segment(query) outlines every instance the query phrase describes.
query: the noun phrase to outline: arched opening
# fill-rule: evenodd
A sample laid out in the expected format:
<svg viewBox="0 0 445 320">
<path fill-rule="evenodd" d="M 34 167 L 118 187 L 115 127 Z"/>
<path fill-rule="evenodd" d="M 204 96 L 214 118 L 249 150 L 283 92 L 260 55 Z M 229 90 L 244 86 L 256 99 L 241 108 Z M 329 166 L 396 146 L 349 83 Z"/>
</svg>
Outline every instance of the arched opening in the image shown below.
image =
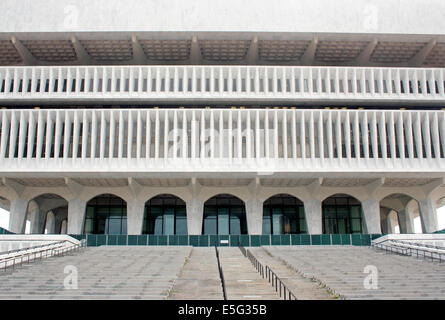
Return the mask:
<svg viewBox="0 0 445 320">
<path fill-rule="evenodd" d="M 104 194 L 95 197 L 88 202 L 86 208 L 86 214 L 84 230 L 84 234 L 127 234 L 127 206 L 126 201 L 119 197 L 111 194 Z"/>
<path fill-rule="evenodd" d="M 220 194 L 211 198 L 204 203 L 204 207 L 203 228 L 202 233 L 206 235 L 227 235 L 232 234 L 236 235 L 243 234 L 247 234 L 248 232 L 246 217 L 245 204 L 241 199 L 229 194 Z"/>
<path fill-rule="evenodd" d="M 380 202 L 380 215 L 381 219 L 382 233 L 386 234 L 399 233 L 406 234 L 417 233 L 421 233 L 422 228 L 420 214 L 419 205 L 417 201 L 409 195 L 399 193 L 396 193 L 385 196 Z"/>
<path fill-rule="evenodd" d="M 322 201 L 322 206 L 323 234 L 345 234 L 364 233 L 365 228 L 361 205 L 360 201 L 355 198 L 345 194 L 336 194 Z"/>
<path fill-rule="evenodd" d="M 269 234 L 274 234 L 278 235 L 283 234 L 299 234 L 308 232 L 305 219 L 304 204 L 297 198 L 287 194 L 279 194 L 274 196 L 273 196 L 266 200 L 263 205 L 263 223 L 262 234 L 266 235 Z"/>
<path fill-rule="evenodd" d="M 186 204 L 182 199 L 170 194 L 162 194 L 153 198 L 146 202 L 145 206 L 143 228 L 142 234 L 167 235 L 187 235 L 187 227 Z"/>
<path fill-rule="evenodd" d="M 25 222 L 26 229 L 26 233 L 37 234 L 60 234 L 60 230 L 61 222 L 67 219 L 68 209 L 68 202 L 62 197 L 56 194 L 51 193 L 47 193 L 38 196 L 29 201 L 27 219 Z"/>
</svg>

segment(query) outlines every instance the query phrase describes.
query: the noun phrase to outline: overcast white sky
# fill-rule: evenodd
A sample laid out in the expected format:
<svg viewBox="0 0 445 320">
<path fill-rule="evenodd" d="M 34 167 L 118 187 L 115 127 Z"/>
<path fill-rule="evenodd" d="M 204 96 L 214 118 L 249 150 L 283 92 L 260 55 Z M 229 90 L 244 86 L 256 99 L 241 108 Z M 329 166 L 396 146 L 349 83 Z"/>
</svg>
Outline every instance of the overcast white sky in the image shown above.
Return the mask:
<svg viewBox="0 0 445 320">
<path fill-rule="evenodd" d="M 7 229 L 9 224 L 9 212 L 4 210 L 0 208 L 0 227 Z M 438 214 L 438 221 L 439 229 L 444 229 L 445 227 L 445 206 L 444 206 L 437 210 Z M 421 233 L 421 230 L 420 217 L 417 217 L 414 221 L 415 232 L 417 233 Z"/>
</svg>

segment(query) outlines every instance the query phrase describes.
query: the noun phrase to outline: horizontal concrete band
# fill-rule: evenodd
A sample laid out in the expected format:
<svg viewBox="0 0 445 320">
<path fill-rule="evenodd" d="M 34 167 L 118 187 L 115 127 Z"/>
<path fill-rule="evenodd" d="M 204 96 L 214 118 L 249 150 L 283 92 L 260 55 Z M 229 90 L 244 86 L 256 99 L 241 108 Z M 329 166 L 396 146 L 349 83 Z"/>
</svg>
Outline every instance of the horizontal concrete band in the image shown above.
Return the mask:
<svg viewBox="0 0 445 320">
<path fill-rule="evenodd" d="M 228 0 L 221 0 L 209 2 L 205 0 L 172 0 L 167 4 L 154 0 L 133 0 L 129 3 L 116 0 L 80 0 L 75 2 L 66 0 L 23 0 L 19 2 L 12 0 L 3 0 L 0 6 L 0 11 L 4 13 L 4 18 L 0 23 L 1 32 L 75 32 L 84 33 L 91 32 L 154 31 L 164 32 L 169 31 L 184 32 L 197 31 L 214 32 L 248 32 L 252 31 L 277 32 L 355 33 L 420 34 L 443 34 L 445 25 L 442 14 L 445 9 L 444 4 L 439 1 L 429 0 L 410 1 L 409 4 L 395 0 L 370 2 L 365 0 L 350 1 L 346 0 L 333 1 L 327 0 L 279 0 L 272 2 L 266 0 L 256 1 L 254 6 L 250 1 Z"/>
</svg>

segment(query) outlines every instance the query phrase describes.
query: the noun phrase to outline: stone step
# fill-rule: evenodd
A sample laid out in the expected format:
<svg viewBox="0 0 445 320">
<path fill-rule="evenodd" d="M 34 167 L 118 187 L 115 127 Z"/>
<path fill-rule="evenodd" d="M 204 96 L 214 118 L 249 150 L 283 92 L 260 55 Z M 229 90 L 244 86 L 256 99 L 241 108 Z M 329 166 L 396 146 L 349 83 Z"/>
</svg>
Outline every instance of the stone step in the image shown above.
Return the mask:
<svg viewBox="0 0 445 320">
<path fill-rule="evenodd" d="M 192 247 L 167 248 L 146 247 L 142 248 L 122 247 L 98 247 L 96 248 L 88 248 L 84 251 L 75 255 L 55 257 L 40 260 L 0 274 L 0 299 L 165 299 L 170 293 L 173 285 L 191 251 Z M 63 285 L 66 275 L 63 268 L 67 265 L 77 266 L 78 276 L 78 290 L 66 290 Z"/>
<path fill-rule="evenodd" d="M 223 300 L 223 295 L 216 256 L 215 248 L 200 248 L 198 247 L 193 249 L 172 288 L 171 293 L 168 299 L 175 300 L 181 300 L 185 299 L 190 300 Z"/>
<path fill-rule="evenodd" d="M 394 299 L 421 299 L 425 297 L 443 299 L 445 298 L 445 289 L 442 284 L 445 279 L 445 264 L 439 264 L 404 256 L 385 254 L 366 247 L 347 247 L 339 248 L 322 246 L 318 247 L 279 247 L 269 246 L 264 248 L 270 256 L 278 260 L 283 261 L 293 269 L 307 277 L 312 277 L 323 283 L 332 290 L 346 298 L 377 299 L 387 298 Z M 363 273 L 363 268 L 368 265 L 373 265 L 377 267 L 378 273 L 378 290 L 368 290 L 364 288 L 363 282 L 368 274 Z"/>
</svg>

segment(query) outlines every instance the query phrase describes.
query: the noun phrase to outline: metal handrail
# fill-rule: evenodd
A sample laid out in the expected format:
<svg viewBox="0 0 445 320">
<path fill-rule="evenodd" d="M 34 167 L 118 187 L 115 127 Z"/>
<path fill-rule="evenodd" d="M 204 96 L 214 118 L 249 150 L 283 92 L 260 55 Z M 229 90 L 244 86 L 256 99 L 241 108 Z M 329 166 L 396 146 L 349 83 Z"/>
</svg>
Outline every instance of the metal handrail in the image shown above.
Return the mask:
<svg viewBox="0 0 445 320">
<path fill-rule="evenodd" d="M 420 243 L 422 244 L 417 243 L 413 243 L 408 240 L 405 242 L 401 240 L 389 240 L 392 242 L 398 243 L 400 244 L 413 246 L 429 248 L 439 250 L 445 250 L 445 247 L 440 246 L 436 246 L 427 244 Z"/>
<path fill-rule="evenodd" d="M 5 259 L 0 260 L 0 264 L 3 264 L 3 268 L 4 272 L 8 268 L 8 263 L 13 262 L 9 266 L 10 268 L 12 265 L 12 269 L 25 263 L 29 263 L 38 259 L 43 259 L 43 257 L 47 258 L 53 256 L 57 256 L 64 255 L 69 252 L 74 251 L 78 251 L 85 246 L 85 242 L 81 242 L 80 244 L 73 244 L 72 246 L 66 247 L 61 248 L 65 241 L 62 241 L 45 246 L 48 248 L 31 252 L 28 252 L 24 254 L 16 256 L 4 258 Z"/>
<path fill-rule="evenodd" d="M 395 244 L 388 245 L 380 243 L 372 244 L 372 247 L 385 250 L 387 252 L 395 253 L 407 256 L 414 256 L 414 253 L 417 258 L 421 257 L 426 260 L 429 259 L 432 261 L 436 260 L 440 263 L 445 260 L 445 253 L 436 252 L 432 252 L 429 250 L 421 248 L 405 247 Z"/>
<path fill-rule="evenodd" d="M 62 244 L 66 241 L 59 241 L 52 243 L 39 245 L 31 247 L 17 249 L 1 252 L 0 251 L 0 256 L 5 255 L 12 254 L 17 252 L 30 250 L 37 249 L 54 245 Z"/>
<path fill-rule="evenodd" d="M 216 257 L 217 259 L 218 267 L 221 283 L 223 294 L 224 301 L 225 300 L 227 300 L 226 290 L 224 277 L 222 268 L 220 263 L 219 252 L 217 246 L 215 246 Z"/>
<path fill-rule="evenodd" d="M 375 243 L 377 244 L 372 244 L 372 247 L 379 249 L 385 250 L 385 251 L 402 255 L 409 255 L 409 251 L 408 248 L 401 247 L 396 245 L 389 245 L 381 243 Z"/>
<path fill-rule="evenodd" d="M 244 248 L 243 246 L 239 245 L 238 247 L 245 257 L 248 258 L 257 271 L 259 272 L 263 279 L 267 279 L 277 293 L 279 291 L 280 298 L 282 297 L 286 300 L 297 300 L 297 298 L 277 275 L 269 266 L 263 266 L 250 251 Z"/>
</svg>

